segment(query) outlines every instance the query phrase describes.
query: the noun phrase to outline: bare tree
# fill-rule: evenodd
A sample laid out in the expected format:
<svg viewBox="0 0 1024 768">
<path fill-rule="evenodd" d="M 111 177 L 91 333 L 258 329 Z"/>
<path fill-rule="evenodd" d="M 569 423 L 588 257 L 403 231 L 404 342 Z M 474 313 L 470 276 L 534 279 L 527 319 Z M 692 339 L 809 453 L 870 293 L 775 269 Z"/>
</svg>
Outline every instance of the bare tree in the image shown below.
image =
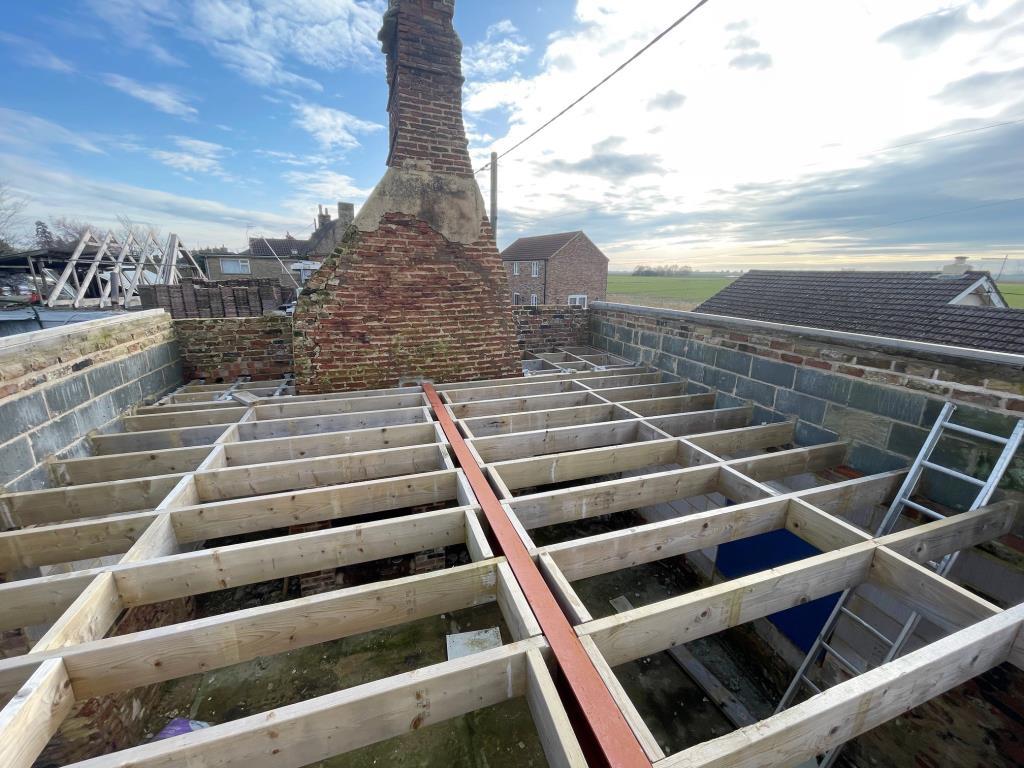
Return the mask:
<svg viewBox="0 0 1024 768">
<path fill-rule="evenodd" d="M 134 221 L 130 218 L 124 215 L 118 215 L 118 221 L 121 227 L 120 237 L 122 242 L 127 242 L 130 236 L 134 236 L 135 240 L 141 245 L 151 235 L 158 244 L 162 242 L 162 234 L 159 228 L 147 223 Z"/>
<path fill-rule="evenodd" d="M 0 253 L 5 253 L 14 250 L 19 238 L 19 232 L 23 224 L 22 214 L 27 204 L 26 200 L 13 192 L 9 184 L 0 179 Z"/>
<path fill-rule="evenodd" d="M 91 231 L 94 236 L 102 237 L 100 229 L 85 221 L 62 216 L 50 220 L 50 227 L 56 240 L 61 244 L 70 245 L 76 244 L 87 231 Z"/>
</svg>

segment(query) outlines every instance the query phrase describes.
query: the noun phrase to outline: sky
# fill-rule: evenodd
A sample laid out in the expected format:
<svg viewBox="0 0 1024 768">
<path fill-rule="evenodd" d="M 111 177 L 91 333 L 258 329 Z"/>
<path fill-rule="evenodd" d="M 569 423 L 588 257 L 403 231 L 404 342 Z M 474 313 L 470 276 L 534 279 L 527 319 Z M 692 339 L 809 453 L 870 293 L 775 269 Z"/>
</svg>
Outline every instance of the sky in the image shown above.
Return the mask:
<svg viewBox="0 0 1024 768">
<path fill-rule="evenodd" d="M 711 0 L 605 86 L 499 162 L 499 248 L 522 236 L 582 229 L 611 257 L 611 268 L 684 263 L 698 269 L 773 268 L 932 268 L 964 254 L 979 266 L 1024 273 L 1024 0 L 978 0 L 962 4 L 929 0 Z M 388 137 L 383 56 L 377 38 L 384 0 L 53 0 L 45 3 L 4 3 L 0 28 L 0 180 L 26 202 L 25 225 L 61 216 L 112 226 L 120 216 L 181 236 L 186 245 L 244 247 L 247 235 L 309 235 L 318 204 L 362 203 L 384 171 Z M 614 69 L 686 11 L 695 0 L 546 0 L 539 2 L 458 0 L 455 23 L 464 45 L 464 110 L 473 164 L 483 166 L 492 150 L 507 150 Z M 491 181 L 486 171 L 477 175 L 487 200 Z"/>
</svg>

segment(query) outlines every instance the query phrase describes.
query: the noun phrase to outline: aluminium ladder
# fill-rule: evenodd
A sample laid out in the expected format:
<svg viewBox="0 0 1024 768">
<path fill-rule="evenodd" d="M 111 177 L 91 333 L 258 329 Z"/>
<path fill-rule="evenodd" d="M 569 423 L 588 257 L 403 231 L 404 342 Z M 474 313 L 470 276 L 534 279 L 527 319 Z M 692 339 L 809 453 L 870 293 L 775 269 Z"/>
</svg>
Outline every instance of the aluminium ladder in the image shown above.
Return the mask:
<svg viewBox="0 0 1024 768">
<path fill-rule="evenodd" d="M 929 520 L 942 520 L 947 516 L 911 500 L 924 470 L 928 469 L 978 487 L 979 491 L 971 506 L 971 512 L 988 503 L 1024 438 L 1024 419 L 1019 420 L 1008 438 L 952 423 L 950 419 L 957 408 L 952 402 L 946 402 L 886 514 L 874 533 L 876 538 L 893 532 L 905 508 L 913 509 Z M 866 671 L 847 659 L 831 645 L 832 635 L 841 617 L 845 616 L 862 627 L 888 648 L 881 664 L 887 663 L 897 657 L 920 621 L 920 615 L 914 612 L 905 621 L 895 639 L 890 638 L 846 606 L 853 589 L 847 589 L 843 593 L 800 666 L 776 709 L 776 714 L 787 708 L 802 685 L 817 693 L 823 692 L 807 675 L 810 665 L 823 653 L 832 656 L 841 667 L 857 676 Z M 1002 445 L 1002 450 L 989 475 L 984 481 L 952 468 L 935 463 L 931 458 L 936 446 L 947 431 Z M 939 575 L 946 576 L 953 567 L 959 552 L 946 554 L 936 563 L 928 563 Z M 827 768 L 833 764 L 841 749 L 840 744 L 824 754 L 817 768 Z"/>
</svg>

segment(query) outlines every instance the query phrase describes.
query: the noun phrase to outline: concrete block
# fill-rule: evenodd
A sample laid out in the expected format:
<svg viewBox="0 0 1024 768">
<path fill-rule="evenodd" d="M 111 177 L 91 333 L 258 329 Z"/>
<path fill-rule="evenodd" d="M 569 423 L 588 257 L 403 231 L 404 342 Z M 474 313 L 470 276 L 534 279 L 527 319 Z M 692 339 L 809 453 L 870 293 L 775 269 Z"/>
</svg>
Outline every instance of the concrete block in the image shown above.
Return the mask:
<svg viewBox="0 0 1024 768">
<path fill-rule="evenodd" d="M 677 374 L 677 366 L 679 359 L 671 355 L 659 352 L 653 356 L 652 363 L 659 370 L 674 374 Z"/>
<path fill-rule="evenodd" d="M 715 352 L 714 366 L 745 376 L 749 375 L 751 366 L 752 356 L 749 354 L 726 348 L 717 348 Z"/>
<path fill-rule="evenodd" d="M 606 343 L 605 349 L 612 354 L 621 356 L 623 348 L 622 342 L 609 337 Z"/>
<path fill-rule="evenodd" d="M 109 393 L 96 399 L 75 412 L 78 418 L 79 436 L 99 427 L 115 418 L 122 412 L 117 406 L 114 393 Z"/>
<path fill-rule="evenodd" d="M 27 432 L 33 428 L 43 424 L 50 419 L 45 401 L 41 393 L 37 392 L 23 396 L 14 398 L 0 404 L 0 443 L 6 442 Z"/>
<path fill-rule="evenodd" d="M 716 368 L 707 368 L 705 373 L 704 382 L 713 388 L 721 392 L 732 393 L 736 390 L 737 378 L 735 374 Z"/>
<path fill-rule="evenodd" d="M 712 391 L 710 387 L 692 380 L 687 380 L 687 384 L 685 390 L 685 394 L 706 394 Z"/>
<path fill-rule="evenodd" d="M 847 402 L 851 407 L 912 424 L 920 424 L 927 400 L 925 396 L 906 392 L 883 385 L 860 381 L 855 381 L 852 385 L 850 396 Z"/>
<path fill-rule="evenodd" d="M 639 337 L 638 342 L 640 346 L 655 349 L 660 349 L 661 335 L 650 331 L 640 331 L 638 335 Z"/>
<path fill-rule="evenodd" d="M 78 417 L 79 411 L 72 411 L 59 418 L 55 419 L 29 434 L 32 449 L 37 462 L 57 453 L 81 437 L 87 430 L 81 429 Z"/>
<path fill-rule="evenodd" d="M 680 359 L 677 368 L 677 373 L 687 379 L 694 382 L 703 382 L 708 371 L 713 370 L 701 364 L 689 359 Z"/>
<path fill-rule="evenodd" d="M 85 375 L 90 391 L 93 397 L 101 395 L 123 385 L 125 381 L 120 361 L 115 361 L 90 370 Z"/>
<path fill-rule="evenodd" d="M 61 380 L 43 391 L 44 398 L 50 413 L 51 417 L 58 417 L 63 414 L 70 411 L 90 399 L 90 392 L 85 375 L 83 374 Z"/>
<path fill-rule="evenodd" d="M 22 437 L 0 445 L 0 486 L 10 481 L 33 468 L 36 464 L 28 437 Z"/>
<path fill-rule="evenodd" d="M 704 363 L 710 365 L 714 365 L 715 352 L 716 348 L 703 343 L 690 340 L 686 349 L 686 357 L 699 363 Z"/>
<path fill-rule="evenodd" d="M 838 375 L 808 368 L 804 368 L 797 371 L 794 387 L 797 391 L 837 403 L 847 404 L 853 381 Z"/>
<path fill-rule="evenodd" d="M 51 478 L 49 471 L 46 465 L 38 465 L 35 469 L 20 477 L 15 481 L 7 484 L 6 490 L 12 492 L 16 492 L 42 489 L 50 486 Z"/>
<path fill-rule="evenodd" d="M 803 446 L 816 445 L 836 441 L 840 437 L 834 432 L 814 425 L 798 419 L 795 427 L 794 434 L 794 439 L 798 445 Z"/>
<path fill-rule="evenodd" d="M 662 350 L 678 357 L 685 357 L 688 343 L 687 339 L 673 336 L 662 336 Z"/>
<path fill-rule="evenodd" d="M 827 402 L 817 398 L 788 389 L 779 388 L 776 397 L 775 410 L 788 415 L 797 416 L 800 420 L 817 424 L 821 424 L 825 414 Z"/>
<path fill-rule="evenodd" d="M 755 406 L 752 413 L 751 424 L 756 425 L 774 423 L 787 420 L 785 416 L 762 406 Z"/>
<path fill-rule="evenodd" d="M 614 326 L 614 338 L 619 341 L 625 343 L 632 343 L 634 338 L 634 330 L 623 326 Z"/>
<path fill-rule="evenodd" d="M 919 452 L 930 430 L 914 427 L 896 422 L 892 426 L 887 446 L 888 451 L 914 458 Z"/>
<path fill-rule="evenodd" d="M 751 400 L 769 408 L 774 406 L 777 389 L 769 384 L 743 377 L 739 377 L 736 382 L 735 390 L 735 394 L 740 397 Z"/>
<path fill-rule="evenodd" d="M 794 383 L 797 368 L 793 365 L 755 356 L 752 361 L 750 377 L 779 387 L 792 388 Z"/>
<path fill-rule="evenodd" d="M 826 428 L 838 433 L 841 439 L 855 440 L 880 447 L 886 446 L 892 422 L 869 413 L 829 403 L 822 425 Z"/>
<path fill-rule="evenodd" d="M 733 395 L 721 392 L 718 392 L 716 396 L 714 408 L 723 408 L 740 407 L 746 405 L 746 401 Z"/>
<path fill-rule="evenodd" d="M 875 447 L 861 443 L 856 443 L 849 452 L 847 460 L 847 465 L 865 474 L 875 474 L 904 468 L 910 465 L 906 458 L 892 454 Z"/>
</svg>

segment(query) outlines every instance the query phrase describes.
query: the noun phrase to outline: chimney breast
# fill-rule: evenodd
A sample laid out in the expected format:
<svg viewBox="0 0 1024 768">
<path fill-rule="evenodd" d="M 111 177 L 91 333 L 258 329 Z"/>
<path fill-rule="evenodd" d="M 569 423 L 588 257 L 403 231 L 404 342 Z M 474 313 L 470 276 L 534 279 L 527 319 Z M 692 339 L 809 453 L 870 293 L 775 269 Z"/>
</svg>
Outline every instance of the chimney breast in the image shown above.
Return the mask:
<svg viewBox="0 0 1024 768">
<path fill-rule="evenodd" d="M 338 202 L 337 206 L 338 212 L 338 228 L 343 231 L 345 229 L 354 221 L 354 206 L 352 203 L 342 202 Z"/>
<path fill-rule="evenodd" d="M 387 60 L 387 74 L 390 91 L 388 108 L 390 127 L 390 148 L 387 164 L 392 167 L 407 167 L 459 175 L 472 175 L 462 115 L 461 42 L 453 27 L 454 0 L 390 0 L 379 37 Z"/>
</svg>

